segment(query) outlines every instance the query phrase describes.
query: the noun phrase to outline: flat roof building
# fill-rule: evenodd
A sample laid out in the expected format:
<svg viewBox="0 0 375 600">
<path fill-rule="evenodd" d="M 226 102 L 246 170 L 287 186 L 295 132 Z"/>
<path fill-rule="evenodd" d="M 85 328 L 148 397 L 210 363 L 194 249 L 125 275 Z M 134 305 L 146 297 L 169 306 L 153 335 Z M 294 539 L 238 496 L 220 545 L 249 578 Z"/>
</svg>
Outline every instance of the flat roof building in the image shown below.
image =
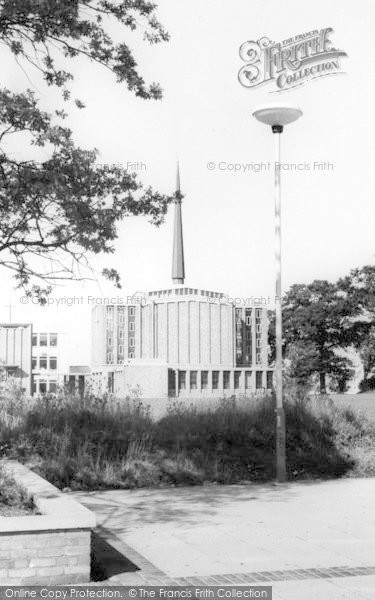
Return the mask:
<svg viewBox="0 0 375 600">
<path fill-rule="evenodd" d="M 63 382 L 63 374 L 60 363 L 60 339 L 58 333 L 54 332 L 34 332 L 32 336 L 32 373 L 33 377 L 32 392 L 34 394 L 56 393 L 57 389 Z"/>
<path fill-rule="evenodd" d="M 12 378 L 19 382 L 21 388 L 28 394 L 32 394 L 32 369 L 31 354 L 32 332 L 32 323 L 2 323 L 0 326 L 0 370 L 2 370 L 4 379 Z"/>
</svg>

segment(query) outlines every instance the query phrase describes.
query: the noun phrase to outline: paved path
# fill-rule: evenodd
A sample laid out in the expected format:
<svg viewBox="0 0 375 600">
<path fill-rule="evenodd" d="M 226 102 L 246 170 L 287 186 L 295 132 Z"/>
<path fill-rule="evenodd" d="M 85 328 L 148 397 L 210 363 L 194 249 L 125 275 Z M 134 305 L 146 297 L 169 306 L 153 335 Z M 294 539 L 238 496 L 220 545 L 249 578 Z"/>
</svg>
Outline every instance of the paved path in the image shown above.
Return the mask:
<svg viewBox="0 0 375 600">
<path fill-rule="evenodd" d="M 320 598 L 324 600 L 375 598 L 375 479 L 347 479 L 327 482 L 292 483 L 283 485 L 213 486 L 148 490 L 78 493 L 74 495 L 96 513 L 101 530 L 112 546 L 138 566 L 142 570 L 125 573 L 119 564 L 111 581 L 119 583 L 172 583 L 200 585 L 206 583 L 219 584 L 267 582 L 273 586 L 274 599 L 279 600 L 307 600 Z"/>
</svg>

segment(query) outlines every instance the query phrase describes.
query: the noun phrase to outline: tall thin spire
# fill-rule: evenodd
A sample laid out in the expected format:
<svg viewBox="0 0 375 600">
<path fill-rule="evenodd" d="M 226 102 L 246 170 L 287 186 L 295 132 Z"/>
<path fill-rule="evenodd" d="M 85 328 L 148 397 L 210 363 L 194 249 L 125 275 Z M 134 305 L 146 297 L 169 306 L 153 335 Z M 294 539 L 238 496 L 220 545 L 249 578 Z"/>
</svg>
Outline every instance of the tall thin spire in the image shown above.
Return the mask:
<svg viewBox="0 0 375 600">
<path fill-rule="evenodd" d="M 177 197 L 175 201 L 174 227 L 173 248 L 172 271 L 172 279 L 174 284 L 184 284 L 185 274 L 184 255 L 183 240 L 182 219 L 181 198 L 179 197 L 180 193 L 180 180 L 179 163 L 177 163 L 177 168 L 176 187 Z"/>
</svg>

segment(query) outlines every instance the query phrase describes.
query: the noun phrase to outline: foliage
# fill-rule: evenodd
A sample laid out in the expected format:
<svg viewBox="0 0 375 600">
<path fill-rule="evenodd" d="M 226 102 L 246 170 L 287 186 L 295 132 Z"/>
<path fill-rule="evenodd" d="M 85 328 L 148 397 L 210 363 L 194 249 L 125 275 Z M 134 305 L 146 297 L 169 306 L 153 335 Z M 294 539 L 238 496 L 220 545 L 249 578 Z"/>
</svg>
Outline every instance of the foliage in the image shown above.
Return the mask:
<svg viewBox="0 0 375 600">
<path fill-rule="evenodd" d="M 128 215 L 148 215 L 157 226 L 162 222 L 170 199 L 148 189 L 141 194 L 137 194 L 142 187 L 135 177 L 119 166 L 96 165 L 97 152 L 80 149 L 73 144 L 70 130 L 59 125 L 54 125 L 49 115 L 39 110 L 34 95 L 30 93 L 13 95 L 8 90 L 0 92 L 0 119 L 1 137 L 17 133 L 29 131 L 32 146 L 47 148 L 50 157 L 42 162 L 31 160 L 16 162 L 0 150 L 0 175 L 2 182 L 0 189 L 0 249 L 2 265 L 14 271 L 18 284 L 25 288 L 35 276 L 48 283 L 74 278 L 83 278 L 79 266 L 88 265 L 87 254 L 112 253 L 118 222 Z M 112 269 L 105 269 L 105 275 L 119 284 L 118 274 Z M 35 286 L 32 291 L 42 294 Z M 54 261 L 51 267 L 51 257 Z"/>
<path fill-rule="evenodd" d="M 343 278 L 339 279 L 337 286 L 339 290 L 345 294 L 346 298 L 350 300 L 353 306 L 358 307 L 358 314 L 363 318 L 358 322 L 359 326 L 362 322 L 364 326 L 364 331 L 366 331 L 366 325 L 375 317 L 375 266 L 369 265 L 351 270 L 349 274 Z"/>
<path fill-rule="evenodd" d="M 62 280 L 88 278 L 89 258 L 96 253 L 113 254 L 118 224 L 127 215 L 147 215 L 156 226 L 162 222 L 172 198 L 155 192 L 150 188 L 143 190 L 136 177 L 119 166 L 97 164 L 98 150 L 85 150 L 74 144 L 71 131 L 61 123 L 67 116 L 63 110 L 56 110 L 53 116 L 40 109 L 36 95 L 29 90 L 22 93 L 0 88 L 0 264 L 12 271 L 18 285 L 29 295 L 37 295 L 43 303 L 53 284 Z M 74 77 L 67 68 L 58 66 L 59 58 L 65 64 L 69 59 L 81 57 L 108 69 L 136 95 L 145 99 L 162 97 L 158 84 L 147 85 L 139 74 L 133 53 L 125 42 L 117 44 L 108 32 L 115 22 L 125 31 L 133 32 L 141 29 L 146 40 L 152 43 L 168 40 L 168 35 L 155 17 L 155 5 L 145 0 L 121 0 L 115 3 L 108 0 L 39 0 L 0 0 L 0 39 L 23 68 L 35 69 L 42 74 L 47 84 L 61 87 L 65 101 L 69 99 L 68 82 Z M 110 266 L 101 273 L 120 287 L 120 275 Z M 83 103 L 76 99 L 76 105 L 82 109 Z M 23 151 L 14 152 L 15 145 Z"/>
<path fill-rule="evenodd" d="M 364 381 L 368 380 L 371 376 L 374 377 L 375 363 L 375 327 L 371 326 L 366 337 L 362 341 L 359 348 L 359 353 L 363 364 L 364 370 Z"/>
<path fill-rule="evenodd" d="M 0 416 L 0 446 L 5 454 L 26 462 L 42 475 L 63 489 L 131 488 L 181 484 L 190 485 L 208 482 L 229 484 L 250 481 L 267 481 L 274 478 L 275 416 L 273 398 L 246 400 L 223 400 L 216 406 L 199 408 L 177 402 L 171 405 L 167 413 L 157 421 L 153 421 L 148 407 L 138 400 L 128 398 L 119 402 L 108 396 L 101 398 L 90 396 L 81 399 L 70 395 L 62 394 L 57 398 L 48 397 L 14 402 L 8 397 L 3 398 Z M 364 448 L 370 448 L 375 438 L 374 426 L 365 419 L 359 419 L 351 411 L 337 409 L 332 404 L 320 400 L 290 399 L 286 404 L 288 478 L 338 477 L 371 470 L 368 461 L 366 469 L 356 456 L 364 456 Z"/>
<path fill-rule="evenodd" d="M 358 313 L 358 309 L 345 294 L 342 294 L 336 285 L 327 281 L 316 280 L 310 284 L 297 284 L 292 286 L 284 296 L 282 301 L 283 321 L 283 345 L 291 360 L 291 368 L 297 380 L 307 381 L 314 373 L 318 373 L 320 378 L 320 390 L 321 394 L 326 394 L 326 376 L 330 375 L 337 383 L 338 387 L 343 388 L 351 374 L 351 361 L 345 356 L 338 355 L 337 351 L 352 345 L 355 340 L 352 320 Z M 271 323 L 271 343 L 274 347 L 274 316 Z"/>
<path fill-rule="evenodd" d="M 65 99 L 69 97 L 67 82 L 73 79 L 72 73 L 57 65 L 58 58 L 73 59 L 81 56 L 106 68 L 113 72 L 118 82 L 125 82 L 130 90 L 142 98 L 161 98 L 160 86 L 154 83 L 147 87 L 143 79 L 139 74 L 134 56 L 128 44 L 124 42 L 117 44 L 108 31 L 116 22 L 124 31 L 143 31 L 143 38 L 152 44 L 168 40 L 169 36 L 157 19 L 155 13 L 156 5 L 146 0 L 64 0 L 0 0 L 0 37 L 19 62 L 32 67 L 40 72 L 48 85 L 53 85 L 63 88 Z"/>
<path fill-rule="evenodd" d="M 356 318 L 353 319 L 352 325 L 352 329 L 355 333 L 354 340 L 354 344 L 359 353 L 363 366 L 364 373 L 360 388 L 364 391 L 375 388 L 375 328 L 374 324 L 375 320 L 375 267 L 371 265 L 366 266 L 352 270 L 350 274 L 338 281 L 338 287 L 356 309 Z"/>
<path fill-rule="evenodd" d="M 28 497 L 23 489 L 15 483 L 13 479 L 2 469 L 0 464 L 0 516 L 15 516 L 25 514 L 29 514 L 35 512 L 33 501 Z"/>
</svg>

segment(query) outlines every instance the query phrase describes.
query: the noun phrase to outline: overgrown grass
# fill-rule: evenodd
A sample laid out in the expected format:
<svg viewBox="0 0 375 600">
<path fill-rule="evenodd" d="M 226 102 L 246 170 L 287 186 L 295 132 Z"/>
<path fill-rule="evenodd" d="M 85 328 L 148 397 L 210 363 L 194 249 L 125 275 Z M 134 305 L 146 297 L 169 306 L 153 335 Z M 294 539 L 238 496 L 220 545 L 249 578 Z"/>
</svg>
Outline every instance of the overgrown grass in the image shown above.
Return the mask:
<svg viewBox="0 0 375 600">
<path fill-rule="evenodd" d="M 109 397 L 97 398 L 90 396 L 82 399 L 62 394 L 57 398 L 47 397 L 30 401 L 15 395 L 3 398 L 0 410 L 0 453 L 20 459 L 60 488 L 83 489 L 148 487 L 161 485 L 200 484 L 205 482 L 230 483 L 273 480 L 274 476 L 275 421 L 274 400 L 269 398 L 247 401 L 224 400 L 214 407 L 200 409 L 179 401 L 170 406 L 166 415 L 155 422 L 151 417 L 149 408 L 138 400 L 129 399 L 117 401 Z M 287 445 L 288 475 L 290 479 L 321 478 L 375 474 L 375 424 L 364 417 L 347 409 L 342 410 L 326 399 L 286 401 Z"/>
<path fill-rule="evenodd" d="M 0 516 L 17 516 L 35 513 L 35 508 L 32 499 L 28 497 L 23 489 L 15 483 L 13 479 L 6 474 L 0 465 Z"/>
</svg>

